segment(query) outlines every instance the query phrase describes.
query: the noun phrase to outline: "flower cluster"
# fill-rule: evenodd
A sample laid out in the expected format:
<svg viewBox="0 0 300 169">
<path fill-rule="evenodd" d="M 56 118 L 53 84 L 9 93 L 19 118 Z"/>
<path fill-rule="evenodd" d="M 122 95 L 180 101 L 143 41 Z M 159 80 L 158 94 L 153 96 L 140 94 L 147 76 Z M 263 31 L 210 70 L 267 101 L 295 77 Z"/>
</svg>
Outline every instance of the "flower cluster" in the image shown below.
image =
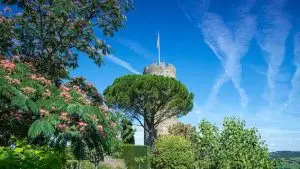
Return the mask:
<svg viewBox="0 0 300 169">
<path fill-rule="evenodd" d="M 62 123 L 59 123 L 57 126 L 59 130 L 65 130 L 67 127 L 67 125 Z"/>
<path fill-rule="evenodd" d="M 39 74 L 32 74 L 31 76 L 30 74 L 30 79 L 39 81 L 40 82 L 45 85 L 50 85 L 51 84 L 51 80 L 48 80 L 44 77 Z"/>
<path fill-rule="evenodd" d="M 105 112 L 109 111 L 108 110 L 108 109 L 105 105 L 101 105 L 100 107 L 99 105 L 99 109 Z"/>
<path fill-rule="evenodd" d="M 69 116 L 67 112 L 62 112 L 60 115 L 59 119 L 64 122 L 68 124 L 71 124 L 72 122 L 72 118 Z"/>
<path fill-rule="evenodd" d="M 48 116 L 49 115 L 49 111 L 48 111 L 45 109 L 40 109 L 40 116 Z"/>
<path fill-rule="evenodd" d="M 90 83 L 88 83 L 86 79 L 82 77 L 74 77 L 71 81 L 66 84 L 68 87 L 72 87 L 77 93 L 83 95 L 85 98 L 84 102 L 89 105 L 101 105 L 103 100 L 101 95 L 100 95 L 95 87 Z"/>
<path fill-rule="evenodd" d="M 5 79 L 7 79 L 9 84 L 20 84 L 20 81 L 17 79 L 12 78 L 8 76 L 4 76 Z"/>
<path fill-rule="evenodd" d="M 86 122 L 80 121 L 78 122 L 77 123 L 77 129 L 82 132 L 87 131 L 87 128 L 88 124 Z"/>
<path fill-rule="evenodd" d="M 65 102 L 70 102 L 71 98 L 72 98 L 69 92 L 70 89 L 68 87 L 61 85 L 60 88 L 61 91 L 60 96 L 64 98 L 65 100 Z"/>
<path fill-rule="evenodd" d="M 44 97 L 50 97 L 51 95 L 51 93 L 47 88 L 42 95 Z"/>
<path fill-rule="evenodd" d="M 72 123 L 72 119 L 68 114 L 67 112 L 62 112 L 59 117 L 59 118 L 61 122 L 57 125 L 58 129 L 59 130 L 63 130 L 67 129 L 70 124 Z"/>
<path fill-rule="evenodd" d="M 23 87 L 22 90 L 25 94 L 32 94 L 36 92 L 37 91 L 33 88 L 29 87 Z"/>
<path fill-rule="evenodd" d="M 0 67 L 4 69 L 10 73 L 15 69 L 15 64 L 11 62 L 8 60 L 1 60 L 0 63 Z"/>
</svg>

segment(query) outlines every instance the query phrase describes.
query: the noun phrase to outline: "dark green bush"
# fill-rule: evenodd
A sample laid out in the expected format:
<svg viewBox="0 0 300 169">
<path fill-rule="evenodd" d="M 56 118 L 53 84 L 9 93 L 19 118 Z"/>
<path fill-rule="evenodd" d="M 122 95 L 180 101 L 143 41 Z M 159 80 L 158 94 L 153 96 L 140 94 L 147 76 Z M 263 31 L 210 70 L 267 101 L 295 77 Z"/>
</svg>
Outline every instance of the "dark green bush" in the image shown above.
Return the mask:
<svg viewBox="0 0 300 169">
<path fill-rule="evenodd" d="M 124 160 L 128 169 L 150 169 L 150 149 L 148 146 L 138 145 L 134 145 L 126 144 L 122 146 L 121 151 L 121 157 L 119 158 L 124 159 Z"/>
</svg>

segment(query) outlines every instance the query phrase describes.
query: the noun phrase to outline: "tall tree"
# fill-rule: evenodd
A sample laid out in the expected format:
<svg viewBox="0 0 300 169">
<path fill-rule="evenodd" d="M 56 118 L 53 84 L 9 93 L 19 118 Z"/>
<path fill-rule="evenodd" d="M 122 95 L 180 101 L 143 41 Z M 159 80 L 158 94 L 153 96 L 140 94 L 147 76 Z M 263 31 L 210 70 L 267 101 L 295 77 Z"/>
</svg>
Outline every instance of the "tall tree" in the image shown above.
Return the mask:
<svg viewBox="0 0 300 169">
<path fill-rule="evenodd" d="M 129 75 L 116 79 L 111 86 L 108 87 L 104 92 L 105 99 L 108 105 L 124 112 L 131 118 L 135 119 L 144 127 L 145 135 L 145 144 L 152 146 L 153 143 L 156 137 L 156 130 L 159 124 L 172 117 L 177 116 L 177 117 L 185 115 L 192 110 L 193 104 L 193 99 L 194 95 L 188 91 L 185 85 L 173 78 L 153 75 Z"/>
<path fill-rule="evenodd" d="M 120 130 L 119 124 L 119 117 L 105 109 L 103 105 L 99 106 L 98 102 L 93 103 L 94 99 L 87 94 L 85 90 L 80 89 L 77 85 L 68 84 L 69 87 L 62 84 L 58 87 L 51 81 L 37 73 L 31 63 L 17 63 L 6 60 L 0 60 L 0 144 L 7 146 L 9 138 L 13 136 L 19 139 L 25 139 L 27 135 L 30 141 L 34 141 L 38 140 L 40 144 L 48 143 L 55 147 L 64 148 L 70 143 L 74 154 L 80 160 L 87 156 L 85 150 L 94 150 L 103 155 L 103 153 L 110 153 L 113 148 L 118 144 L 119 140 L 117 136 Z M 88 89 L 95 89 L 91 85 Z M 100 154 L 93 154 L 94 157 Z M 96 164 L 98 160 L 93 160 Z"/>
<path fill-rule="evenodd" d="M 18 5 L 18 13 L 13 11 L 9 14 L 6 14 L 10 11 L 7 7 L 4 14 L 6 19 L 0 15 L 0 30 L 7 30 L 0 32 L 0 38 L 8 41 L 0 41 L 1 53 L 6 55 L 7 59 L 17 54 L 21 55 L 23 60 L 29 61 L 33 61 L 37 69 L 47 77 L 53 79 L 63 78 L 68 76 L 68 69 L 72 69 L 78 67 L 78 53 L 83 52 L 99 66 L 102 64 L 102 57 L 110 53 L 110 47 L 104 43 L 103 36 L 113 36 L 115 32 L 124 26 L 125 16 L 125 12 L 132 8 L 132 4 L 130 0 L 48 0 L 34 0 L 30 1 L 24 0 L 1 0 L 2 3 L 10 5 Z M 102 30 L 101 39 L 98 38 L 95 33 L 96 30 Z M 2 25 L 1 22 L 6 22 Z"/>
<path fill-rule="evenodd" d="M 202 121 L 199 125 L 199 130 L 198 141 L 192 143 L 196 153 L 197 166 L 204 169 L 212 169 L 216 168 L 233 169 L 237 168 L 250 169 L 256 168 L 273 169 L 275 168 L 275 161 L 270 159 L 267 147 L 255 128 L 245 128 L 245 122 L 235 118 L 225 118 L 223 125 L 223 130 L 219 130 L 217 127 L 206 121 Z"/>
</svg>

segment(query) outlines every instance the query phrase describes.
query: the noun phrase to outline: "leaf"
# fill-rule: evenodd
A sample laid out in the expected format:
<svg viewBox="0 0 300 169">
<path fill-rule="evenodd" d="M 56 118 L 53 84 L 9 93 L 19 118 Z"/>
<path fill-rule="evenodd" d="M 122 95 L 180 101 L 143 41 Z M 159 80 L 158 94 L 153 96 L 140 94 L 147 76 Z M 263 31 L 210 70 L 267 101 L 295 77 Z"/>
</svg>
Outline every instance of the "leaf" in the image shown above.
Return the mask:
<svg viewBox="0 0 300 169">
<path fill-rule="evenodd" d="M 34 138 L 35 138 L 43 134 L 46 136 L 50 137 L 55 131 L 55 129 L 52 123 L 54 122 L 50 120 L 52 119 L 48 117 L 46 117 L 41 119 L 40 119 L 33 122 L 29 129 L 28 134 L 29 137 Z"/>
<path fill-rule="evenodd" d="M 26 102 L 27 100 L 26 96 L 22 95 L 17 95 L 13 97 L 12 96 L 11 103 L 13 106 L 16 106 L 20 108 L 24 108 L 26 106 Z"/>
<path fill-rule="evenodd" d="M 27 100 L 27 105 L 30 111 L 32 111 L 34 115 L 38 115 L 39 114 L 39 110 L 38 105 L 34 102 L 30 100 Z"/>
<path fill-rule="evenodd" d="M 70 104 L 69 106 L 68 104 L 67 111 L 69 114 L 75 114 L 81 111 L 81 106 L 78 104 Z"/>
</svg>

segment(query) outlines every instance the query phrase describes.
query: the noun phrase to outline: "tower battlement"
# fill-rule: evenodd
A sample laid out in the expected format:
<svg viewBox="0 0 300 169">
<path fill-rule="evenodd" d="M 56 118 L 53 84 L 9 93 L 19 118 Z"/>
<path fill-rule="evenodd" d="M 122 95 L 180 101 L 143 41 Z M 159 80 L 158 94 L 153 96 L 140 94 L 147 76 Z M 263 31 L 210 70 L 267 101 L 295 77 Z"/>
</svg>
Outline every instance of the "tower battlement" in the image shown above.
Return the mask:
<svg viewBox="0 0 300 169">
<path fill-rule="evenodd" d="M 144 74 L 150 74 L 164 76 L 169 77 L 176 78 L 176 69 L 174 65 L 162 62 L 158 63 L 160 64 L 154 63 L 150 65 L 145 67 L 144 70 Z"/>
</svg>

